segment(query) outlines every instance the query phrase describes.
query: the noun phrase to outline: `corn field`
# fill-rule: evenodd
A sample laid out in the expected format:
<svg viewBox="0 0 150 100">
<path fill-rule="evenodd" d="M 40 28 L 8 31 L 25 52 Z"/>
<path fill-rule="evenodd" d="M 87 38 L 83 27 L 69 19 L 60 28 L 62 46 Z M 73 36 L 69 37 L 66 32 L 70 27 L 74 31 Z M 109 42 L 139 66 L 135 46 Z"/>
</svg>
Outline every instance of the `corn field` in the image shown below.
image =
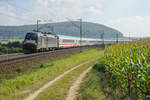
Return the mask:
<svg viewBox="0 0 150 100">
<path fill-rule="evenodd" d="M 133 100 L 143 99 L 144 100 L 148 99 L 150 96 L 150 39 L 147 39 L 145 40 L 127 43 L 120 43 L 115 45 L 107 46 L 106 45 L 104 56 L 105 65 L 106 69 L 106 72 L 108 72 L 110 76 L 110 81 L 112 89 L 114 87 L 115 87 L 119 88 L 124 94 L 128 95 L 129 98 Z"/>
</svg>

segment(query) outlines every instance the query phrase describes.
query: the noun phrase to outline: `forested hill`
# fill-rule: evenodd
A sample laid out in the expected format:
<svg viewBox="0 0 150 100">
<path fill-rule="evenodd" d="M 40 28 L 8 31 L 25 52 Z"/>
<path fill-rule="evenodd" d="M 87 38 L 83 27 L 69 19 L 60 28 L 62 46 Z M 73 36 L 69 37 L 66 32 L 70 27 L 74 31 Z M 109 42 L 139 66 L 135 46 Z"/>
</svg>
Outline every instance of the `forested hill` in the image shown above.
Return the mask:
<svg viewBox="0 0 150 100">
<path fill-rule="evenodd" d="M 83 22 L 83 35 L 84 37 L 95 38 L 99 38 L 101 37 L 100 33 L 101 35 L 103 32 L 102 30 L 104 30 L 104 35 L 105 38 L 115 38 L 117 33 L 118 34 L 120 34 L 117 36 L 122 37 L 123 37 L 123 34 L 120 32 L 116 30 L 109 27 L 105 26 L 101 24 L 92 23 L 88 22 Z M 79 31 L 79 28 L 77 28 L 81 25 L 80 24 L 79 22 L 72 22 L 75 24 L 73 24 L 70 22 L 58 22 L 60 23 L 43 24 L 39 25 L 40 28 L 42 32 L 48 32 L 52 30 L 51 28 L 50 28 L 52 26 L 54 27 L 54 30 L 55 34 L 67 35 L 72 36 L 77 36 L 78 38 L 80 30 Z M 36 29 L 36 25 L 25 25 L 21 26 L 0 26 L 0 38 L 24 38 L 24 37 L 27 32 L 31 32 L 31 31 Z M 47 29 L 46 27 L 47 27 L 48 27 Z"/>
</svg>

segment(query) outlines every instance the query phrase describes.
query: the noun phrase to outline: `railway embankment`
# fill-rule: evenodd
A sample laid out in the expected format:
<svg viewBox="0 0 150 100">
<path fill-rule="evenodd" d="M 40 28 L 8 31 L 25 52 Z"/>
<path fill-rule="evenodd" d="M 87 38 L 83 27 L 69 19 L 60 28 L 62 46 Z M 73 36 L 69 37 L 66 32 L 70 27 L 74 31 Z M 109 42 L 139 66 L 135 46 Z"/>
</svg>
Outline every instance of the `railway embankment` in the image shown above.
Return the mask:
<svg viewBox="0 0 150 100">
<path fill-rule="evenodd" d="M 103 53 L 103 51 L 99 49 L 89 49 L 91 50 L 87 50 L 80 52 L 82 53 L 72 55 L 65 58 L 54 61 L 46 62 L 34 67 L 29 68 L 28 70 L 24 71 L 26 69 L 18 69 L 18 70 L 14 76 L 13 78 L 7 79 L 1 82 L 0 85 L 0 99 L 5 100 L 21 100 L 29 96 L 40 89 L 42 87 L 47 83 L 53 80 L 58 77 L 62 74 L 78 65 L 83 63 L 87 61 L 89 61 L 88 63 L 81 66 L 80 67 L 70 71 L 59 80 L 50 87 L 45 90 L 44 89 L 36 99 L 43 97 L 42 93 L 43 94 L 45 95 L 46 91 L 50 89 L 50 90 L 53 89 L 54 92 L 51 91 L 52 93 L 53 97 L 55 92 L 55 96 L 58 97 L 58 95 L 61 91 L 62 94 L 59 94 L 63 97 L 67 96 L 67 89 L 68 91 L 70 87 L 72 82 L 74 82 L 77 76 L 78 76 L 85 70 L 96 63 L 97 61 L 96 57 L 101 57 Z M 94 61 L 90 61 L 92 59 Z M 18 74 L 19 72 L 19 76 Z M 60 85 L 60 89 L 59 87 Z"/>
<path fill-rule="evenodd" d="M 13 72 L 17 70 L 27 69 L 31 67 L 37 66 L 39 64 L 43 63 L 48 62 L 62 58 L 64 58 L 80 52 L 80 48 L 70 48 L 66 49 L 61 49 L 53 51 L 43 52 L 36 53 L 30 54 L 16 53 L 16 54 L 0 55 L 0 73 L 9 73 L 13 71 Z M 91 48 L 96 48 L 94 47 L 82 47 L 82 50 L 90 49 Z"/>
</svg>

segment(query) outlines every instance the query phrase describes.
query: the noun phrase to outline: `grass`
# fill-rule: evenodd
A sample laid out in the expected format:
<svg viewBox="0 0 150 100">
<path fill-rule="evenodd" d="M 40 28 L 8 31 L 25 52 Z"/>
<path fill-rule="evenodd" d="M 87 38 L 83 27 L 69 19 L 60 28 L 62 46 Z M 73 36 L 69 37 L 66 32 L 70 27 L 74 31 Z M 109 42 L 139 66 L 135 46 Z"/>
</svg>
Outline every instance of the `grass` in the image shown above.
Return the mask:
<svg viewBox="0 0 150 100">
<path fill-rule="evenodd" d="M 92 49 L 90 50 L 86 50 L 81 53 L 73 55 L 73 56 L 65 58 L 55 61 L 48 63 L 43 64 L 44 67 L 42 67 L 38 66 L 36 70 L 31 71 L 17 77 L 15 77 L 12 79 L 3 81 L 0 85 L 0 100 L 18 100 L 23 98 L 27 96 L 34 91 L 40 88 L 44 84 L 49 81 L 53 79 L 67 70 L 81 63 L 90 59 L 92 59 L 100 55 L 101 54 L 103 54 L 103 51 L 98 49 Z"/>
<path fill-rule="evenodd" d="M 112 89 L 110 86 L 111 84 L 109 82 L 109 77 L 107 73 L 105 73 L 104 62 L 102 61 L 99 62 L 101 63 L 96 64 L 92 70 L 88 73 L 81 85 L 81 87 L 79 91 L 79 93 L 76 100 L 122 100 L 124 99 L 124 95 L 117 89 L 116 88 Z"/>
<path fill-rule="evenodd" d="M 35 100 L 65 100 L 69 91 L 69 89 L 82 72 L 88 68 L 94 65 L 97 61 L 97 59 L 95 59 L 95 60 L 88 63 L 74 70 L 68 74 L 63 77 L 63 78 L 59 80 L 50 87 L 48 88 L 38 96 Z"/>
</svg>

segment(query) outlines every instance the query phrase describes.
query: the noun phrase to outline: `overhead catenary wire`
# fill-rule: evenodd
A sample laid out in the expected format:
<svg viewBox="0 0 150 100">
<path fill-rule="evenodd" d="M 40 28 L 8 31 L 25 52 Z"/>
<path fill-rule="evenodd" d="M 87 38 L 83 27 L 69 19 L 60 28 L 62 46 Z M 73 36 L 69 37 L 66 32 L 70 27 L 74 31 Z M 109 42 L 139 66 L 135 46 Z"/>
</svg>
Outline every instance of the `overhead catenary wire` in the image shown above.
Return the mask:
<svg viewBox="0 0 150 100">
<path fill-rule="evenodd" d="M 39 27 L 40 23 L 39 25 L 39 22 L 46 22 L 50 21 L 49 22 L 54 20 L 37 20 L 37 31 L 36 29 L 37 32 L 44 27 L 51 29 L 51 30 L 54 34 L 54 26 L 50 26 L 49 23 L 41 24 L 43 25 Z"/>
<path fill-rule="evenodd" d="M 80 28 L 80 26 L 79 26 L 72 22 L 74 21 L 70 20 L 72 19 L 66 18 L 66 19 L 71 22 L 69 23 L 73 23 L 71 24 L 77 28 Z"/>
<path fill-rule="evenodd" d="M 73 22 L 70 18 L 66 18 L 72 25 L 79 29 L 80 29 L 80 25 L 78 25 L 74 23 Z M 87 32 L 91 32 L 88 30 L 86 30 L 82 33 L 85 34 Z M 79 18 L 79 20 L 80 20 L 80 19 Z"/>
</svg>

